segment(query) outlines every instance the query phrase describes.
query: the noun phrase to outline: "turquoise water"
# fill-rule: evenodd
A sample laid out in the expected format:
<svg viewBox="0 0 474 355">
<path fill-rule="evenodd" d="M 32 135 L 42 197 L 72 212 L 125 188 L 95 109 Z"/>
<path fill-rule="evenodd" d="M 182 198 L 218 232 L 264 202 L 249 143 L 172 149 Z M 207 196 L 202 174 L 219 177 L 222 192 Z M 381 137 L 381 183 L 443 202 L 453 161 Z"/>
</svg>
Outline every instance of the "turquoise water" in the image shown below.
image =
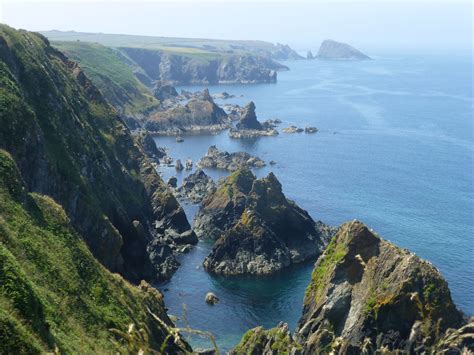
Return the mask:
<svg viewBox="0 0 474 355">
<path fill-rule="evenodd" d="M 312 217 L 334 225 L 357 218 L 369 225 L 385 238 L 432 262 L 448 280 L 455 302 L 467 314 L 474 315 L 473 245 L 474 219 L 473 159 L 474 148 L 473 131 L 472 61 L 470 57 L 408 57 L 381 57 L 365 62 L 338 62 L 296 61 L 286 63 L 292 70 L 280 73 L 278 84 L 244 86 L 240 85 L 210 87 L 211 93 L 226 91 L 233 94 L 245 96 L 225 101 L 243 104 L 252 99 L 256 104 L 258 116 L 261 120 L 278 117 L 283 121 L 281 128 L 291 124 L 299 126 L 313 125 L 321 129 L 316 135 L 288 134 L 249 140 L 230 140 L 225 132 L 219 135 L 186 137 L 184 143 L 176 143 L 173 138 L 161 137 L 156 139 L 158 145 L 167 146 L 174 158 L 198 160 L 212 143 L 228 151 L 244 150 L 267 161 L 276 160 L 277 165 L 254 171 L 260 177 L 272 169 L 282 183 L 285 194 L 311 213 Z M 181 258 L 182 266 L 169 283 L 159 286 L 164 292 L 166 304 L 171 314 L 182 316 L 182 304 L 188 306 L 187 317 L 191 327 L 211 331 L 216 337 L 219 345 L 224 351 L 236 344 L 245 330 L 260 325 L 271 327 L 283 319 L 293 328 L 301 314 L 304 291 L 309 281 L 312 265 L 303 265 L 266 278 L 221 279 L 209 276 L 200 266 L 211 245 L 201 241 L 195 250 Z M 215 293 L 222 301 L 214 307 L 204 304 L 204 297 L 209 290 Z M 196 207 L 188 204 L 185 208 L 190 219 L 195 214 Z M 205 340 L 191 339 L 194 346 L 209 346 Z M 161 171 L 165 177 L 176 174 L 173 168 L 165 168 Z M 224 172 L 208 171 L 214 177 L 223 176 Z M 177 174 L 180 179 L 187 173 Z"/>
</svg>

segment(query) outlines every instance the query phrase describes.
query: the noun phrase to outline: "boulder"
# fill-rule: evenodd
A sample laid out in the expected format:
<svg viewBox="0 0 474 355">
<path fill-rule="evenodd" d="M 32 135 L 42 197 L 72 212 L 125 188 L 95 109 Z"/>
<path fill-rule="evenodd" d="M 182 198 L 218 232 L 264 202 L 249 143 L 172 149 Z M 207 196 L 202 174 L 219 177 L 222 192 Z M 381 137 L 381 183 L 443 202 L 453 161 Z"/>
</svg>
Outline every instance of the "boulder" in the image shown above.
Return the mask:
<svg viewBox="0 0 474 355">
<path fill-rule="evenodd" d="M 213 293 L 212 292 L 208 292 L 206 295 L 205 300 L 206 303 L 210 305 L 214 305 L 218 303 L 219 302 L 219 298 Z"/>
<path fill-rule="evenodd" d="M 180 159 L 177 159 L 175 165 L 175 169 L 178 171 L 182 171 L 184 168 L 182 164 Z"/>
<path fill-rule="evenodd" d="M 312 126 L 307 126 L 309 127 L 305 127 L 304 131 L 306 132 L 304 133 L 314 133 L 318 132 L 318 129 L 317 128 Z"/>
</svg>

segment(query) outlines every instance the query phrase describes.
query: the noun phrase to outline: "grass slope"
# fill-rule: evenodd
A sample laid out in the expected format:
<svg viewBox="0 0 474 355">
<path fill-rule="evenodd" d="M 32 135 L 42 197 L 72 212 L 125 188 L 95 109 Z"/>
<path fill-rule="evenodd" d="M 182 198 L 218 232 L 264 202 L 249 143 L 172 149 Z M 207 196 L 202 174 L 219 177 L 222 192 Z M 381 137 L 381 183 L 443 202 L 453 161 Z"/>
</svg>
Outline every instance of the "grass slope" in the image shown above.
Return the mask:
<svg viewBox="0 0 474 355">
<path fill-rule="evenodd" d="M 127 60 L 122 53 L 116 50 L 96 43 L 78 42 L 55 42 L 54 46 L 64 53 L 71 59 L 79 63 L 86 74 L 99 89 L 110 103 L 116 107 L 120 107 L 132 112 L 142 112 L 151 110 L 158 107 L 159 101 L 153 97 L 150 90 L 136 78 L 133 72 L 132 63 L 126 64 Z"/>
<path fill-rule="evenodd" d="M 0 353 L 42 353 L 55 350 L 64 353 L 126 353 L 141 349 L 161 349 L 173 353 L 189 350 L 184 343 L 173 344 L 172 338 L 166 338 L 168 332 L 167 327 L 154 320 L 148 309 L 170 324 L 166 314 L 161 294 L 145 285 L 140 289 L 129 284 L 117 275 L 112 274 L 96 261 L 81 238 L 72 228 L 62 207 L 47 196 L 27 192 L 19 172 L 11 156 L 0 149 L 0 345 Z M 132 329 L 139 329 L 144 335 L 140 343 L 127 341 L 127 336 L 121 337 L 133 323 Z"/>
</svg>

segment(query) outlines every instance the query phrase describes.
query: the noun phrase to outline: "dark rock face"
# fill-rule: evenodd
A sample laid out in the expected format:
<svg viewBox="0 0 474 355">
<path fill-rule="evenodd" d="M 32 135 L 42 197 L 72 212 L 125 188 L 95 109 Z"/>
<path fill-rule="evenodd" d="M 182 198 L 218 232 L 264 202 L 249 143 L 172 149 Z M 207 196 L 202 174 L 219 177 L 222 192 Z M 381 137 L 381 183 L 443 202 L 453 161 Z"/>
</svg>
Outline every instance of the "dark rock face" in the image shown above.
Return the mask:
<svg viewBox="0 0 474 355">
<path fill-rule="evenodd" d="M 372 59 L 353 47 L 347 44 L 330 40 L 326 40 L 322 42 L 322 43 L 316 57 L 319 59 L 332 60 L 367 60 Z"/>
<path fill-rule="evenodd" d="M 305 297 L 303 315 L 299 322 L 297 334 L 307 354 L 312 353 L 328 340 L 340 352 L 367 350 L 371 352 L 385 347 L 390 351 L 398 349 L 409 353 L 427 351 L 436 344 L 442 334 L 449 328 L 459 328 L 463 323 L 463 317 L 454 305 L 446 282 L 432 265 L 409 252 L 396 247 L 379 237 L 360 222 L 354 221 L 342 225 L 334 238 L 317 262 Z"/>
<path fill-rule="evenodd" d="M 201 169 L 197 169 L 194 173 L 185 178 L 182 185 L 176 190 L 176 196 L 181 199 L 186 199 L 194 203 L 200 203 L 206 198 L 208 194 L 215 192 L 215 184 L 213 180 L 208 176 Z"/>
<path fill-rule="evenodd" d="M 331 229 L 312 220 L 308 213 L 286 198 L 282 192 L 280 183 L 271 172 L 266 178 L 256 180 L 249 170 L 239 170 L 231 175 L 217 187 L 216 192 L 205 200 L 196 220 L 196 230 L 203 226 L 199 234 L 204 237 L 218 238 L 210 254 L 204 261 L 204 267 L 211 272 L 228 275 L 243 274 L 268 274 L 283 268 L 293 263 L 298 263 L 320 254 L 331 233 Z"/>
<path fill-rule="evenodd" d="M 255 111 L 256 108 L 254 103 L 251 101 L 250 103 L 246 105 L 243 112 L 242 117 L 236 126 L 239 129 L 246 129 L 261 130 L 262 126 L 258 120 Z"/>
<path fill-rule="evenodd" d="M 258 120 L 255 111 L 256 108 L 254 103 L 251 102 L 244 107 L 244 108 L 240 119 L 235 128 L 230 129 L 229 134 L 230 138 L 243 138 L 263 136 L 273 136 L 278 134 L 273 125 L 269 121 L 262 125 Z"/>
<path fill-rule="evenodd" d="M 166 111 L 157 112 L 146 119 L 143 123 L 143 128 L 156 134 L 165 134 L 178 135 L 186 132 L 191 133 L 210 132 L 219 131 L 228 128 L 230 125 L 228 117 L 224 110 L 215 104 L 207 89 L 205 89 L 201 97 L 192 99 L 183 106 L 179 104 Z"/>
<path fill-rule="evenodd" d="M 168 84 L 162 85 L 160 82 L 154 92 L 154 97 L 162 101 L 169 99 L 173 99 L 177 97 L 179 95 L 175 88 L 171 85 L 166 85 Z"/>
<path fill-rule="evenodd" d="M 150 257 L 150 251 L 167 229 L 183 233 L 191 230 L 183 210 L 150 163 L 140 142 L 134 140 L 128 129 L 112 107 L 108 105 L 100 93 L 75 63 L 50 46 L 46 39 L 41 36 L 24 31 L 16 32 L 4 26 L 0 34 L 0 62 L 3 66 L 2 80 L 9 81 L 2 94 L 9 98 L 0 115 L 0 147 L 10 153 L 17 162 L 29 190 L 50 196 L 63 206 L 74 227 L 82 236 L 96 258 L 112 271 L 121 273 L 131 280 L 161 278 L 159 267 Z M 157 155 L 147 137 L 142 142 Z M 157 223 L 165 227 L 158 230 L 152 226 Z M 142 228 L 136 228 L 133 221 L 138 221 Z"/>
<path fill-rule="evenodd" d="M 245 152 L 239 152 L 229 153 L 224 151 L 220 151 L 216 146 L 211 146 L 205 156 L 198 161 L 197 166 L 201 167 L 214 168 L 222 169 L 230 171 L 235 171 L 241 168 L 253 168 L 251 167 L 259 168 L 265 166 L 265 162 L 258 157 L 254 157 L 249 154 Z"/>
<path fill-rule="evenodd" d="M 202 57 L 182 55 L 140 48 L 120 48 L 123 52 L 143 69 L 147 76 L 154 80 L 159 80 L 173 85 L 184 84 L 214 84 L 237 83 L 243 84 L 250 83 L 274 83 L 277 79 L 277 70 L 287 69 L 288 68 L 278 63 L 266 56 L 260 56 L 245 54 L 235 54 L 218 56 L 213 59 L 207 59 Z"/>
<path fill-rule="evenodd" d="M 278 346 L 278 352 L 296 354 L 318 354 L 322 353 L 355 354 L 393 353 L 414 354 L 430 353 L 443 354 L 467 354 L 474 350 L 474 329 L 472 318 L 469 325 L 453 303 L 446 281 L 432 265 L 406 250 L 397 247 L 381 238 L 357 220 L 342 225 L 316 263 L 310 284 L 305 295 L 303 314 L 294 335 L 285 334 L 285 342 L 274 341 L 279 327 L 268 330 L 257 328 L 248 331 L 236 348 L 236 354 L 241 349 L 257 349 L 251 354 L 272 354 L 271 350 Z"/>
</svg>

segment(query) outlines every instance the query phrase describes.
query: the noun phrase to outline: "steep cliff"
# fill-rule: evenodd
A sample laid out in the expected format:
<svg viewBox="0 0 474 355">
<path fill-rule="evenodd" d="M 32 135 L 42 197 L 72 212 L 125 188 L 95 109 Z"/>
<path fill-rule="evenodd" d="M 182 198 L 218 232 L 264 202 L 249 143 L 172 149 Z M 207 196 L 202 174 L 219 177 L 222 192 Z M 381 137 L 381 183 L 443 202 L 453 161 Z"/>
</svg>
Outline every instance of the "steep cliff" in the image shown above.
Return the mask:
<svg viewBox="0 0 474 355">
<path fill-rule="evenodd" d="M 193 235 L 183 210 L 148 161 L 141 146 L 134 142 L 128 130 L 118 116 L 115 110 L 106 103 L 101 94 L 76 64 L 52 47 L 43 36 L 25 31 L 16 31 L 6 26 L 0 26 L 0 147 L 10 153 L 18 165 L 28 190 L 49 196 L 62 205 L 75 229 L 81 234 L 96 258 L 112 271 L 121 273 L 132 280 L 160 278 L 167 277 L 177 264 L 173 255 L 173 238 L 167 238 L 168 243 L 159 242 L 168 235 Z"/>
<path fill-rule="evenodd" d="M 132 353 L 147 352 L 151 349 L 160 349 L 167 354 L 185 353 L 191 350 L 178 334 L 173 335 L 174 327 L 166 313 L 162 295 L 143 281 L 138 287 L 131 285 L 120 276 L 109 272 L 95 259 L 79 234 L 75 231 L 62 207 L 48 196 L 29 192 L 11 155 L 0 149 L 0 354 L 81 353 L 97 354 L 112 353 Z"/>
<path fill-rule="evenodd" d="M 302 354 L 328 353 L 351 354 L 399 351 L 406 354 L 435 353 L 445 351 L 451 354 L 461 354 L 463 349 L 474 350 L 474 335 L 471 331 L 473 325 L 465 326 L 466 320 L 453 303 L 447 283 L 435 267 L 406 250 L 399 248 L 384 240 L 360 222 L 352 221 L 342 225 L 316 263 L 310 284 L 305 295 L 303 313 L 295 333 L 288 345 L 280 349 L 288 352 L 295 351 Z M 254 333 L 259 332 L 262 349 L 271 339 L 272 330 L 265 331 L 254 329 L 249 332 L 236 349 L 253 345 L 248 340 L 254 338 Z M 254 354 L 272 354 L 264 351 Z"/>
<path fill-rule="evenodd" d="M 268 274 L 288 266 L 319 255 L 330 236 L 332 230 L 319 222 L 313 221 L 306 211 L 284 196 L 280 183 L 271 172 L 266 178 L 258 179 L 247 169 L 241 169 L 232 174 L 224 181 L 220 183 L 215 192 L 206 199 L 195 220 L 196 231 L 202 238 L 218 238 L 210 253 L 204 262 L 204 267 L 214 273 L 230 275 L 241 274 Z"/>
</svg>

